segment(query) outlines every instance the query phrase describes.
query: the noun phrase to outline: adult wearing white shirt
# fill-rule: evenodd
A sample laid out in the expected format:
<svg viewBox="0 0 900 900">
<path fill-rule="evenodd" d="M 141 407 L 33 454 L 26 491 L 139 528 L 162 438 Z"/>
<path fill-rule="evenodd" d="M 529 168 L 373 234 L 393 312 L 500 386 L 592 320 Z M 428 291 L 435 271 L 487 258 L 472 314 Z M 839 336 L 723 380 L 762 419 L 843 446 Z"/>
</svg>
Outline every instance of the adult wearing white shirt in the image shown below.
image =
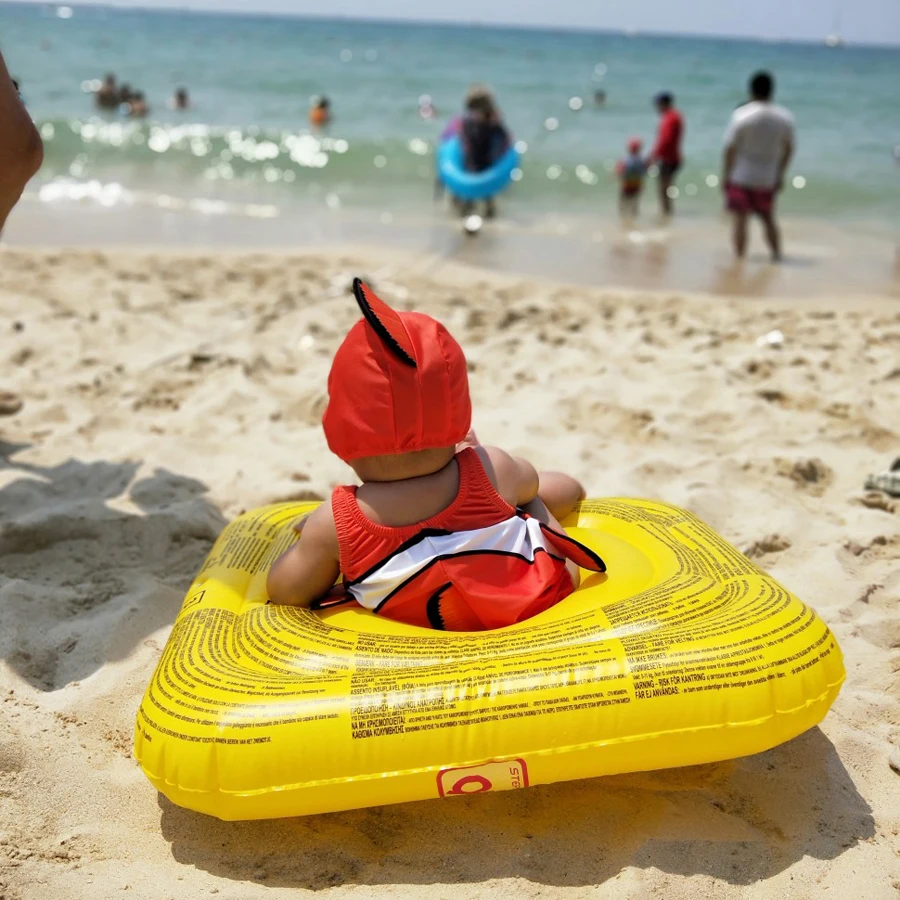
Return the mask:
<svg viewBox="0 0 900 900">
<path fill-rule="evenodd" d="M 724 140 L 723 184 L 728 208 L 734 218 L 733 239 L 735 254 L 742 259 L 746 253 L 748 221 L 750 214 L 758 215 L 763 224 L 766 238 L 774 262 L 781 259 L 781 238 L 775 215 L 775 197 L 782 188 L 786 170 L 794 151 L 795 129 L 794 118 L 788 110 L 773 103 L 774 79 L 768 72 L 758 72 L 751 79 L 749 85 L 750 101 L 736 109 L 732 115 Z"/>
</svg>

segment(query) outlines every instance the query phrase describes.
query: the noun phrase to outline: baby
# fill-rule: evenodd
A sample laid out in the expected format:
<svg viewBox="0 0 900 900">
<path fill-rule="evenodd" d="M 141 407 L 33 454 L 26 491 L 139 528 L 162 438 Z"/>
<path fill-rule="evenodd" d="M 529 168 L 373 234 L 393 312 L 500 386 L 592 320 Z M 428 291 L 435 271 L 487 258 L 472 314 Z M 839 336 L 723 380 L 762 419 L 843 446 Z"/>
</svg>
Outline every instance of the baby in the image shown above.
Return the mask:
<svg viewBox="0 0 900 900">
<path fill-rule="evenodd" d="M 353 290 L 364 317 L 353 327 L 335 355 L 328 381 L 329 402 L 322 421 L 330 450 L 353 467 L 362 485 L 336 488 L 331 499 L 295 526 L 303 537 L 278 559 L 268 574 L 267 589 L 273 602 L 316 608 L 328 605 L 337 576 L 343 575 L 342 596 L 388 618 L 414 625 L 454 631 L 497 629 L 529 618 L 567 597 L 579 583 L 579 567 L 602 573 L 606 566 L 594 552 L 567 536 L 557 521 L 570 513 L 585 495 L 580 483 L 561 473 L 538 473 L 530 463 L 493 447 L 480 446 L 472 430 L 466 359 L 461 348 L 441 324 L 422 313 L 393 311 L 356 278 Z"/>
</svg>

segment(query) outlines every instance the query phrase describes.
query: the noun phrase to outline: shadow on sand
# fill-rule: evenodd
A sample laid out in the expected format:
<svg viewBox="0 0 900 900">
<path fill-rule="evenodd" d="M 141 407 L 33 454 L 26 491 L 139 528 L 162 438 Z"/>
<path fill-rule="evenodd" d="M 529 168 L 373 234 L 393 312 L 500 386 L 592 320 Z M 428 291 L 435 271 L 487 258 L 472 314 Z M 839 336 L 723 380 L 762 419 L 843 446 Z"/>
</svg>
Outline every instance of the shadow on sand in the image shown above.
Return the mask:
<svg viewBox="0 0 900 900">
<path fill-rule="evenodd" d="M 778 873 L 806 856 L 829 860 L 875 833 L 871 810 L 858 793 L 832 745 L 818 728 L 786 744 L 750 758 L 717 764 L 564 783 L 511 792 L 437 800 L 283 820 L 228 823 L 180 809 L 160 796 L 162 830 L 176 860 L 237 881 L 263 879 L 267 885 L 319 889 L 344 884 L 468 884 L 516 877 L 547 886 L 594 886 L 615 877 L 625 866 L 652 867 L 675 875 L 702 874 L 743 886 Z"/>
<path fill-rule="evenodd" d="M 45 467 L 15 461 L 25 446 L 0 442 L 0 472 L 15 471 L 17 477 L 0 489 L 0 655 L 22 677 L 39 690 L 54 690 L 91 675 L 107 661 L 125 658 L 140 641 L 175 618 L 186 589 L 225 522 L 218 510 L 204 496 L 207 489 L 203 483 L 162 469 L 134 482 L 140 463 L 69 460 L 57 466 Z"/>
<path fill-rule="evenodd" d="M 511 792 L 438 800 L 274 821 L 228 823 L 180 809 L 160 796 L 161 830 L 178 861 L 239 882 L 264 878 L 267 885 L 317 889 L 343 884 L 474 884 L 502 878 L 521 878 L 543 885 L 580 886 L 604 883 L 628 865 L 682 875 L 704 874 L 740 886 L 777 874 L 805 856 L 828 860 L 875 834 L 871 810 L 858 793 L 832 745 L 818 728 L 784 745 L 753 757 L 710 765 L 563 783 Z M 39 690 L 53 690 L 90 675 L 109 660 L 125 658 L 140 640 L 174 619 L 185 589 L 224 523 L 201 482 L 163 470 L 135 481 L 138 463 L 68 461 L 52 468 L 14 462 L 23 447 L 0 443 L 0 468 L 17 474 L 0 492 L 0 657 Z"/>
</svg>

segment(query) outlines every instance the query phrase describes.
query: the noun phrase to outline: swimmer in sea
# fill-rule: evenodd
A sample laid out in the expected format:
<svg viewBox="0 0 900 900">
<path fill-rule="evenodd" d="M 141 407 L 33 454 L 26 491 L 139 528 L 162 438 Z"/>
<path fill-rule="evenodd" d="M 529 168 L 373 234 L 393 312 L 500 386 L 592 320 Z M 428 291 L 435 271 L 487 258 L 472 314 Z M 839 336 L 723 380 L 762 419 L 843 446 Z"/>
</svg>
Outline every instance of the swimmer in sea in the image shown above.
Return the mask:
<svg viewBox="0 0 900 900">
<path fill-rule="evenodd" d="M 95 103 L 98 108 L 103 109 L 113 110 L 117 108 L 121 102 L 119 89 L 116 83 L 116 76 L 112 73 L 108 73 L 105 77 L 101 85 L 95 92 Z"/>
<path fill-rule="evenodd" d="M 437 114 L 437 111 L 431 99 L 430 95 L 424 94 L 419 97 L 418 108 L 418 113 L 420 117 L 426 120 L 431 120 L 435 118 Z"/>
<path fill-rule="evenodd" d="M 128 103 L 128 110 L 127 115 L 131 118 L 143 118 L 147 116 L 149 112 L 149 108 L 146 102 L 144 92 L 138 91 L 132 94 Z"/>
<path fill-rule="evenodd" d="M 123 83 L 118 87 L 117 98 L 117 108 L 119 113 L 124 116 L 129 116 L 131 111 L 131 102 L 135 94 L 129 83 Z"/>
<path fill-rule="evenodd" d="M 331 106 L 330 101 L 327 97 L 323 96 L 318 98 L 310 110 L 308 116 L 310 125 L 314 127 L 321 127 L 330 123 L 332 119 Z"/>
<path fill-rule="evenodd" d="M 190 107 L 190 103 L 188 91 L 185 87 L 179 87 L 175 92 L 170 102 L 170 108 L 181 111 L 186 110 Z"/>
</svg>

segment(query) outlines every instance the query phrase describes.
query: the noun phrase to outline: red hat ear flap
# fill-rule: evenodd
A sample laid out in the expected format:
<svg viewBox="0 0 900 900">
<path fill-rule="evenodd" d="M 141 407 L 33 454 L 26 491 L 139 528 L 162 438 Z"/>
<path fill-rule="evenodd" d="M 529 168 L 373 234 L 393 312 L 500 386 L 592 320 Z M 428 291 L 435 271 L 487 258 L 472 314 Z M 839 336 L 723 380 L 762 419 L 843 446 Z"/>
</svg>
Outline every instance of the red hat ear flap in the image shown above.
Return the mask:
<svg viewBox="0 0 900 900">
<path fill-rule="evenodd" d="M 413 368 L 417 368 L 414 346 L 399 314 L 377 297 L 359 278 L 355 278 L 353 284 L 353 292 L 364 317 L 370 326 L 374 329 L 386 346 L 399 360 Z"/>
</svg>

